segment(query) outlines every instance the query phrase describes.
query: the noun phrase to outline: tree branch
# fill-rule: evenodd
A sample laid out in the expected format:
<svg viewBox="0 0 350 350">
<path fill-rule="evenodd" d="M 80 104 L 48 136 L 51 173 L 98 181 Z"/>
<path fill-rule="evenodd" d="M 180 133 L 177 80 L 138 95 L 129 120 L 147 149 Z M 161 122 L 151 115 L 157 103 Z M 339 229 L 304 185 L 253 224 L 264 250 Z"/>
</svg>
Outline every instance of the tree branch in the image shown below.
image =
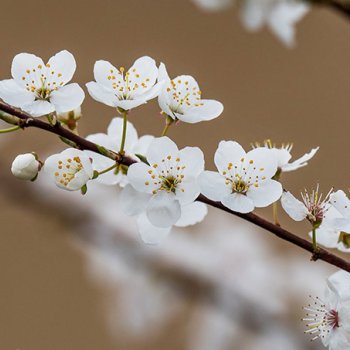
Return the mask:
<svg viewBox="0 0 350 350">
<path fill-rule="evenodd" d="M 0 101 L 0 119 L 14 125 L 18 125 L 24 129 L 29 127 L 33 127 L 41 129 L 57 135 L 74 143 L 76 147 L 82 150 L 89 150 L 101 154 L 114 160 L 117 162 L 129 166 L 137 161 L 127 156 L 126 157 L 106 149 L 79 136 L 66 129 L 59 124 L 53 125 L 33 117 L 28 114 Z M 197 199 L 199 201 L 211 206 L 222 210 L 233 215 L 237 216 L 262 228 L 282 239 L 291 243 L 313 254 L 313 248 L 312 243 L 264 219 L 253 213 L 243 214 L 232 211 L 224 206 L 219 202 L 212 201 L 201 194 Z M 320 247 L 317 257 L 313 256 L 314 260 L 319 259 L 346 271 L 350 273 L 350 262 L 347 261 Z"/>
</svg>

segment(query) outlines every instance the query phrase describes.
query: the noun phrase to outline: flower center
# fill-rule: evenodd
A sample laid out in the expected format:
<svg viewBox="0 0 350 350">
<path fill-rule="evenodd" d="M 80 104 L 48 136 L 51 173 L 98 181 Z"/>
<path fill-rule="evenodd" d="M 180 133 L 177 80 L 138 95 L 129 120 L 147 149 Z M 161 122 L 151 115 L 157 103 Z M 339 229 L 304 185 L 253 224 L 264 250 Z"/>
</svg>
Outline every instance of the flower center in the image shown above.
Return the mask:
<svg viewBox="0 0 350 350">
<path fill-rule="evenodd" d="M 147 186 L 153 183 L 158 189 L 153 190 L 153 194 L 163 190 L 169 192 L 175 193 L 178 191 L 185 192 L 185 190 L 182 186 L 182 182 L 184 181 L 185 177 L 183 173 L 187 166 L 181 164 L 181 159 L 178 157 L 173 157 L 171 154 L 162 159 L 160 163 L 155 163 L 151 165 L 153 169 L 149 169 L 148 172 L 150 179 L 144 183 Z"/>
<path fill-rule="evenodd" d="M 56 181 L 60 183 L 62 185 L 66 187 L 68 186 L 71 181 L 75 178 L 75 175 L 83 169 L 83 166 L 79 157 L 74 157 L 73 159 L 69 158 L 64 162 L 60 160 L 58 161 L 57 166 L 57 170 L 55 173 Z"/>
<path fill-rule="evenodd" d="M 302 319 L 309 323 L 305 325 L 308 329 L 303 333 L 311 334 L 315 336 L 310 340 L 315 340 L 318 338 L 325 338 L 334 329 L 340 327 L 340 323 L 339 314 L 336 309 L 328 309 L 326 306 L 318 297 L 314 298 L 310 296 L 312 298 L 313 302 L 303 309 L 307 311 L 306 317 Z"/>
<path fill-rule="evenodd" d="M 305 189 L 305 193 L 301 194 L 303 201 L 305 205 L 308 210 L 308 214 L 307 218 L 311 224 L 317 227 L 320 226 L 325 216 L 325 215 L 329 208 L 329 198 L 331 193 L 333 189 L 330 190 L 326 196 L 322 199 L 322 194 L 319 193 L 319 186 L 317 186 L 316 190 L 313 190 L 310 195 Z"/>
<path fill-rule="evenodd" d="M 161 189 L 168 191 L 166 192 L 171 192 L 175 193 L 175 190 L 178 183 L 178 179 L 177 179 L 173 176 L 169 175 L 171 176 L 165 177 L 159 177 L 163 180 L 162 184 Z"/>
<path fill-rule="evenodd" d="M 249 184 L 241 180 L 237 180 L 232 183 L 232 193 L 236 192 L 237 193 L 245 194 L 248 190 L 249 188 Z"/>
</svg>

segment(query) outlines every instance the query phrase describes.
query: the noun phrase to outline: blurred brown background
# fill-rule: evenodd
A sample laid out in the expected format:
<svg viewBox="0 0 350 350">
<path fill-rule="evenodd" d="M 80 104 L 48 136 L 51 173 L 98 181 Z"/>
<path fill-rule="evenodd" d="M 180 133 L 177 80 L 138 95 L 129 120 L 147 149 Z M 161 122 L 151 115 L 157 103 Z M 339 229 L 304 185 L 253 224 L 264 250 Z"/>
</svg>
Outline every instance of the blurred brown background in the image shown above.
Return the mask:
<svg viewBox="0 0 350 350">
<path fill-rule="evenodd" d="M 0 75 L 2 79 L 10 77 L 10 67 L 13 56 L 20 52 L 32 52 L 46 59 L 62 49 L 67 49 L 75 55 L 78 67 L 74 80 L 82 85 L 93 79 L 92 68 L 97 59 L 107 59 L 117 66 L 130 66 L 135 59 L 143 55 L 148 55 L 166 64 L 170 75 L 189 74 L 196 77 L 205 98 L 213 98 L 224 102 L 225 110 L 221 117 L 209 123 L 173 127 L 169 135 L 181 146 L 198 145 L 205 151 L 207 166 L 212 167 L 212 157 L 220 139 L 235 139 L 248 148 L 251 142 L 270 138 L 277 143 L 294 142 L 293 154 L 297 157 L 316 146 L 320 145 L 320 151 L 307 168 L 285 176 L 284 186 L 295 191 L 314 186 L 318 181 L 326 192 L 330 186 L 348 188 L 349 159 L 348 152 L 350 89 L 350 21 L 326 9 L 315 9 L 297 25 L 297 49 L 287 50 L 267 30 L 254 34 L 247 33 L 242 27 L 233 8 L 224 12 L 212 14 L 203 13 L 188 0 L 141 0 L 29 1 L 1 0 L 0 27 Z M 143 344 L 124 343 L 122 336 L 116 346 L 106 329 L 102 313 L 98 305 L 101 294 L 88 280 L 83 267 L 84 259 L 68 242 L 71 233 L 70 222 L 32 197 L 36 184 L 24 184 L 10 177 L 10 162 L 17 154 L 36 150 L 39 154 L 64 148 L 56 138 L 35 130 L 27 130 L 20 136 L 5 135 L 1 145 L 0 204 L 1 221 L 0 248 L 0 349 L 8 350 L 177 349 L 183 349 L 182 320 L 178 320 L 172 329 L 172 342 L 168 341 L 168 334 Z M 87 96 L 83 106 L 84 117 L 81 123 L 81 133 L 104 132 L 113 114 L 112 109 L 96 102 Z M 160 134 L 164 124 L 155 101 L 133 111 L 130 119 L 141 133 Z M 284 219 L 284 223 L 302 232 L 305 227 Z M 295 249 L 283 243 L 281 249 Z M 307 264 L 307 255 L 301 255 Z"/>
</svg>

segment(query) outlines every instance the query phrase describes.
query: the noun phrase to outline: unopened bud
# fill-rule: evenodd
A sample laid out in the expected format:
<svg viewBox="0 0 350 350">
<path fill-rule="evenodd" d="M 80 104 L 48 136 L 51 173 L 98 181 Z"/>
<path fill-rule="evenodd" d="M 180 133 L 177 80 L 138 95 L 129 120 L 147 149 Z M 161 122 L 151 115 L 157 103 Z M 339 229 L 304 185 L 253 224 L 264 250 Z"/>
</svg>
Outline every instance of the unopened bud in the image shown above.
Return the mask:
<svg viewBox="0 0 350 350">
<path fill-rule="evenodd" d="M 14 176 L 20 179 L 25 180 L 32 180 L 36 178 L 41 167 L 41 165 L 34 154 L 30 153 L 25 153 L 27 154 L 21 154 L 17 156 L 14 160 L 12 164 L 11 171 Z"/>
</svg>

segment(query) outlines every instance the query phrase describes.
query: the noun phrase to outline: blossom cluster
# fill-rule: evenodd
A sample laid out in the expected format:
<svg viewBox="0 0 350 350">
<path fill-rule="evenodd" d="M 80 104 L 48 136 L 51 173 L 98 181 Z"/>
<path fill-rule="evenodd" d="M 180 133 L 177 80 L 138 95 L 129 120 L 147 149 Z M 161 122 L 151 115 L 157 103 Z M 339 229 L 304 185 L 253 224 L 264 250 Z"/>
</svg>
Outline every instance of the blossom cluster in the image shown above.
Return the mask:
<svg viewBox="0 0 350 350">
<path fill-rule="evenodd" d="M 86 193 L 90 180 L 109 186 L 121 187 L 120 201 L 125 213 L 136 218 L 139 233 L 143 241 L 149 244 L 157 244 L 167 236 L 173 226 L 182 227 L 196 224 L 204 219 L 208 211 L 206 203 L 220 204 L 230 211 L 243 214 L 250 213 L 256 209 L 273 205 L 277 225 L 277 204 L 280 199 L 282 206 L 289 216 L 296 221 L 306 220 L 311 224 L 314 255 L 318 253 L 318 244 L 348 252 L 350 251 L 350 201 L 343 191 L 330 191 L 324 198 L 318 189 L 302 194 L 302 202 L 291 193 L 284 190 L 281 181 L 283 173 L 297 170 L 306 166 L 319 150 L 318 146 L 292 162 L 292 144 L 277 146 L 269 140 L 255 144 L 247 151 L 235 140 L 220 140 L 214 156 L 215 170 L 205 170 L 205 156 L 199 147 L 188 147 L 179 149 L 175 142 L 166 136 L 171 126 L 181 123 L 194 123 L 213 120 L 223 113 L 223 105 L 220 101 L 202 98 L 202 92 L 193 76 L 185 75 L 170 78 L 163 62 L 158 66 L 152 57 L 145 56 L 137 59 L 127 71 L 123 66 L 118 68 L 101 59 L 95 63 L 93 72 L 95 80 L 86 84 L 87 91 L 93 99 L 113 108 L 120 116 L 113 116 L 105 133 L 93 133 L 84 139 L 95 145 L 96 151 L 81 149 L 72 142 L 70 147 L 41 161 L 35 152 L 17 156 L 12 165 L 11 171 L 17 178 L 34 181 L 41 170 L 61 189 Z M 76 68 L 75 58 L 67 51 L 61 51 L 44 63 L 42 59 L 32 54 L 23 53 L 14 57 L 11 70 L 12 79 L 0 81 L 0 98 L 5 102 L 28 113 L 34 118 L 46 118 L 51 126 L 65 127 L 78 136 L 78 121 L 81 117 L 81 106 L 85 96 L 84 90 L 76 83 L 70 83 Z M 160 138 L 149 135 L 139 136 L 135 127 L 128 119 L 129 111 L 156 98 L 166 126 Z"/>
</svg>

